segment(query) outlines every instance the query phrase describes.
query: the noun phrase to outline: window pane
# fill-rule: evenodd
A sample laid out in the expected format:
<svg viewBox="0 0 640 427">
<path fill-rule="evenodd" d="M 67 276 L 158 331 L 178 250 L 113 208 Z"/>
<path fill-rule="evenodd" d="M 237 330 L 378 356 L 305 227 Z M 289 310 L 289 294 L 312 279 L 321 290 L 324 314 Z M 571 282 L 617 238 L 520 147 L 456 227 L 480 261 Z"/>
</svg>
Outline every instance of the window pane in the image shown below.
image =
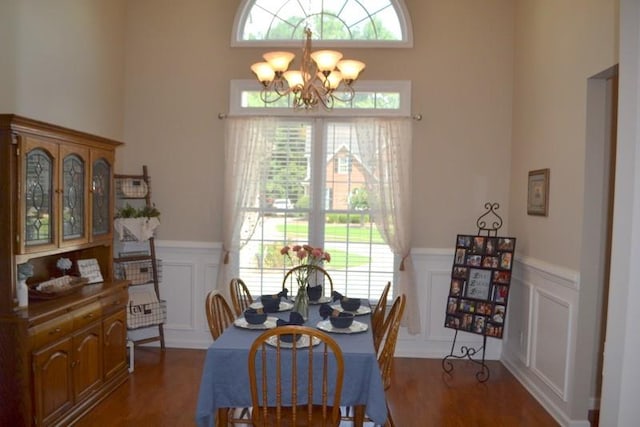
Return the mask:
<svg viewBox="0 0 640 427">
<path fill-rule="evenodd" d="M 282 123 L 277 129 L 273 139 L 271 163 L 263 175 L 260 182 L 261 194 L 260 220 L 250 241 L 240 252 L 240 275 L 250 288 L 252 294 L 275 293 L 281 290 L 284 274 L 291 265 L 285 265 L 280 250 L 285 244 L 308 242 L 309 192 L 309 165 L 312 130 L 310 123 L 293 121 Z"/>
<path fill-rule="evenodd" d="M 357 109 L 361 110 L 365 109 L 370 110 L 398 110 L 401 108 L 400 101 L 400 93 L 396 92 L 375 92 L 363 91 L 361 92 L 357 90 L 352 101 L 343 101 L 336 99 L 334 103 L 334 109 Z M 261 99 L 259 90 L 243 90 L 241 94 L 240 104 L 243 109 L 282 108 L 292 108 L 291 96 L 287 95 L 272 102 L 266 102 Z M 343 96 L 340 92 L 336 92 L 336 96 Z"/>
<path fill-rule="evenodd" d="M 307 25 L 313 31 L 315 40 L 369 40 L 402 41 L 403 37 L 398 15 L 399 11 L 390 0 L 376 0 L 364 2 L 356 0 L 335 0 L 313 1 L 287 0 L 255 0 L 241 19 L 239 23 L 243 40 L 304 40 L 304 29 Z"/>
<path fill-rule="evenodd" d="M 340 292 L 351 296 L 376 298 L 388 280 L 393 282 L 394 256 L 370 220 L 367 189 L 365 178 L 365 170 L 360 162 L 355 129 L 349 122 L 335 122 L 327 124 L 326 133 L 327 163 L 326 167 L 325 190 L 331 196 L 327 205 L 325 229 L 325 249 L 335 248 L 336 256 L 332 256 L 332 264 L 335 257 L 346 267 L 334 273 L 334 287 Z M 340 167 L 340 163 L 349 165 L 345 170 Z M 338 161 L 338 167 L 333 166 Z"/>
<path fill-rule="evenodd" d="M 261 179 L 262 192 L 259 222 L 250 241 L 240 252 L 240 275 L 255 295 L 278 292 L 281 288 L 284 274 L 291 266 L 279 252 L 284 245 L 309 244 L 322 247 L 331 254 L 331 261 L 324 266 L 332 277 L 335 290 L 353 297 L 377 299 L 386 283 L 393 280 L 394 257 L 370 220 L 363 166 L 359 163 L 355 129 L 348 123 L 317 120 L 283 122 L 279 125 L 273 139 L 271 163 Z"/>
</svg>

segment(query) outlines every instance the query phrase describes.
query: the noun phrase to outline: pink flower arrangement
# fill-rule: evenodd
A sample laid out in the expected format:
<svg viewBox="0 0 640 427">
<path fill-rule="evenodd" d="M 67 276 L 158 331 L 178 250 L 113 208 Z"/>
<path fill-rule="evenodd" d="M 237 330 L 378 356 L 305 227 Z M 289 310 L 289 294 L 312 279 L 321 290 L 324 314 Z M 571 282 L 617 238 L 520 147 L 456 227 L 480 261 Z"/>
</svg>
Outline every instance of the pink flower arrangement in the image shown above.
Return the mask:
<svg viewBox="0 0 640 427">
<path fill-rule="evenodd" d="M 293 268 L 299 265 L 306 265 L 310 267 L 306 269 L 302 268 L 296 271 L 296 280 L 299 287 L 307 286 L 306 285 L 313 266 L 318 266 L 322 267 L 323 262 L 330 262 L 331 258 L 330 254 L 321 248 L 308 245 L 295 245 L 291 247 L 287 245 L 281 249 L 280 253 L 287 258 L 288 258 Z"/>
</svg>

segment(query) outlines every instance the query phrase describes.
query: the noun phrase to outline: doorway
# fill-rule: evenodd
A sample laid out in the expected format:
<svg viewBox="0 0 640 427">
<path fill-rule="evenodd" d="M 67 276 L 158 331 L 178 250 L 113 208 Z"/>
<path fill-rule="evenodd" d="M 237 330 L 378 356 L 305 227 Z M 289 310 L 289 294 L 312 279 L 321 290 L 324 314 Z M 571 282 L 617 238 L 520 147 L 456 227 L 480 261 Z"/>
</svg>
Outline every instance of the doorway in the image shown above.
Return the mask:
<svg viewBox="0 0 640 427">
<path fill-rule="evenodd" d="M 581 380 L 586 390 L 590 390 L 587 402 L 577 402 L 577 406 L 588 405 L 589 417 L 597 423 L 597 415 L 602 386 L 603 355 L 606 329 L 611 252 L 617 140 L 618 67 L 614 66 L 590 78 L 587 85 L 587 116 L 585 162 L 585 177 L 580 278 L 580 303 L 578 347 L 584 350 L 582 355 L 577 357 L 576 373 L 584 369 Z"/>
</svg>

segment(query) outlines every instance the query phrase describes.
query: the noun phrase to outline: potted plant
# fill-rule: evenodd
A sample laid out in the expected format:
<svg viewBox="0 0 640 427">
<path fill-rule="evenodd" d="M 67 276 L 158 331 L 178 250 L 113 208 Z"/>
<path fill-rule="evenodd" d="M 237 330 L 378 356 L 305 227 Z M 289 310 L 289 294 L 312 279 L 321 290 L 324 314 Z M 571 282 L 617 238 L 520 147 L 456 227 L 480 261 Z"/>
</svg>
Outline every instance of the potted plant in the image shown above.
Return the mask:
<svg viewBox="0 0 640 427">
<path fill-rule="evenodd" d="M 145 206 L 142 208 L 137 208 L 133 207 L 127 203 L 124 207 L 117 210 L 115 217 L 114 226 L 121 240 L 129 240 L 129 238 L 139 241 L 144 241 L 152 237 L 156 228 L 160 225 L 159 217 L 161 212 L 154 206 Z"/>
</svg>

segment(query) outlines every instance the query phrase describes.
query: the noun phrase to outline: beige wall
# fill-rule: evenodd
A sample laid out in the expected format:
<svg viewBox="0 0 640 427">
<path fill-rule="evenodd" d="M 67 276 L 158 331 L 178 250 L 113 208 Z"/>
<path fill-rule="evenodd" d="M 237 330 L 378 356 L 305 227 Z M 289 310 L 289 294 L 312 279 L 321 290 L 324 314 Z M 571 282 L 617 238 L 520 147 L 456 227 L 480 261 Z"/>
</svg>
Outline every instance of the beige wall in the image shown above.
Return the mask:
<svg viewBox="0 0 640 427">
<path fill-rule="evenodd" d="M 589 78 L 613 67 L 618 62 L 618 2 L 614 0 L 578 0 L 559 2 L 555 0 L 521 0 L 516 3 L 516 17 L 512 160 L 509 218 L 512 232 L 518 236 L 519 255 L 578 272 L 578 297 L 575 334 L 566 338 L 570 341 L 570 365 L 568 399 L 562 402 L 552 395 L 550 399 L 572 419 L 583 420 L 600 394 L 598 384 L 602 357 L 599 350 L 603 338 L 600 328 L 607 285 L 604 273 L 597 269 L 604 265 L 606 239 L 598 233 L 606 228 L 603 214 L 594 224 L 594 215 L 606 210 L 606 161 L 594 162 L 594 153 L 606 153 L 610 133 L 604 123 L 597 123 L 608 114 L 593 114 L 597 110 L 606 108 L 605 80 L 588 82 Z M 526 212 L 528 170 L 550 168 L 549 216 L 545 217 L 528 216 Z M 548 342 L 537 342 L 538 346 L 554 346 L 553 335 Z M 518 331 L 512 327 L 511 336 L 518 336 Z M 593 169 L 585 168 L 588 160 Z M 585 182 L 594 183 L 586 189 Z M 523 308 L 513 303 L 511 308 Z M 588 107 L 588 95 L 592 104 Z"/>
<path fill-rule="evenodd" d="M 0 107 L 4 113 L 14 113 L 36 119 L 116 139 L 123 138 L 124 32 L 125 0 L 58 0 L 54 2 L 46 0 L 11 0 L 0 5 L 0 12 L 11 9 L 11 14 L 3 19 L 11 19 L 11 25 L 0 30 L 0 36 L 11 27 L 10 43 L 2 42 L 2 57 L 7 51 L 10 64 L 0 63 L 0 67 L 8 69 L 10 77 L 7 86 L 0 89 L 0 94 L 9 93 L 9 101 L 1 100 Z"/>
<path fill-rule="evenodd" d="M 362 79 L 411 79 L 413 86 L 413 111 L 423 113 L 424 119 L 415 123 L 414 226 L 414 247 L 451 247 L 456 232 L 476 233 L 475 220 L 482 213 L 487 200 L 501 203 L 505 221 L 508 204 L 513 47 L 513 5 L 509 0 L 475 1 L 411 0 L 406 2 L 414 27 L 414 49 L 369 49 L 345 50 L 346 55 L 364 60 L 368 64 Z M 223 167 L 224 122 L 217 119 L 217 114 L 228 110 L 229 83 L 231 79 L 253 78 L 248 66 L 260 58 L 263 49 L 230 47 L 231 30 L 238 2 L 196 0 L 182 1 L 179 8 L 170 0 L 139 0 L 128 3 L 125 126 L 125 146 L 118 156 L 120 170 L 130 172 L 147 163 L 153 178 L 154 199 L 162 214 L 161 239 L 193 241 L 220 241 Z"/>
<path fill-rule="evenodd" d="M 518 238 L 518 252 L 556 265 L 578 270 L 580 266 L 580 254 L 584 182 L 587 78 L 617 64 L 617 0 L 576 0 L 559 2 L 555 0 L 521 0 L 516 3 L 516 43 L 513 117 L 512 168 L 509 215 L 511 230 Z M 550 184 L 549 217 L 528 216 L 526 212 L 527 184 L 528 170 L 550 168 Z"/>
<path fill-rule="evenodd" d="M 15 67 L 16 55 L 16 45 L 15 40 L 16 34 L 14 17 L 17 3 L 12 1 L 4 1 L 0 3 L 0 113 L 9 113 L 13 111 L 15 104 L 15 81 L 16 71 Z"/>
</svg>

